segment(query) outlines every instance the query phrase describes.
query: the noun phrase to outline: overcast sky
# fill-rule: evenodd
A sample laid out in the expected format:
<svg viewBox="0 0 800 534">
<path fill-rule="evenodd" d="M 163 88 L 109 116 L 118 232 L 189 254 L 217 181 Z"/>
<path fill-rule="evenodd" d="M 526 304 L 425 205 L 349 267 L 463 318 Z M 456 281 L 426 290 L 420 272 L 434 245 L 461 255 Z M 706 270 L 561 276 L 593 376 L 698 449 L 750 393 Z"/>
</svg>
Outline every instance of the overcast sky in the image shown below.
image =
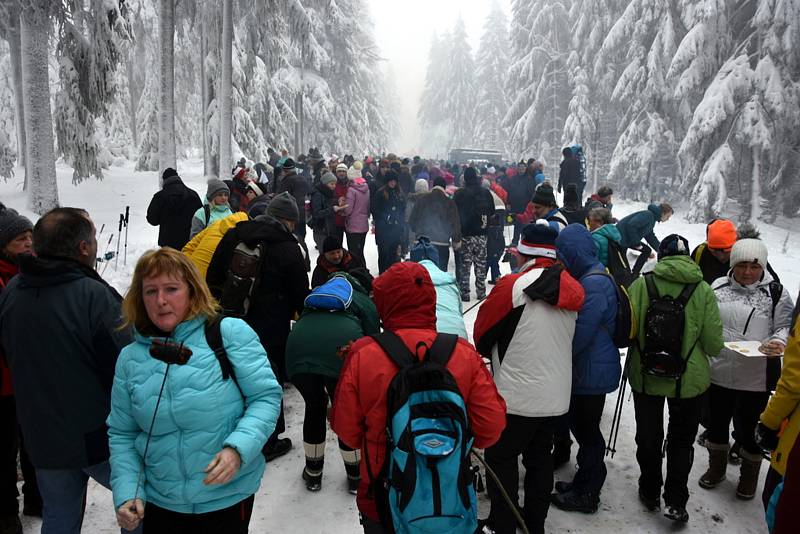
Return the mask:
<svg viewBox="0 0 800 534">
<path fill-rule="evenodd" d="M 441 33 L 452 29 L 459 15 L 464 18 L 473 54 L 477 51 L 484 26 L 484 22 L 490 11 L 493 0 L 369 0 L 376 41 L 395 76 L 394 83 L 399 99 L 397 105 L 402 131 L 391 150 L 406 154 L 416 153 L 418 149 L 419 135 L 417 112 L 424 84 L 431 38 L 434 32 Z M 496 0 L 509 18 L 511 0 Z"/>
</svg>

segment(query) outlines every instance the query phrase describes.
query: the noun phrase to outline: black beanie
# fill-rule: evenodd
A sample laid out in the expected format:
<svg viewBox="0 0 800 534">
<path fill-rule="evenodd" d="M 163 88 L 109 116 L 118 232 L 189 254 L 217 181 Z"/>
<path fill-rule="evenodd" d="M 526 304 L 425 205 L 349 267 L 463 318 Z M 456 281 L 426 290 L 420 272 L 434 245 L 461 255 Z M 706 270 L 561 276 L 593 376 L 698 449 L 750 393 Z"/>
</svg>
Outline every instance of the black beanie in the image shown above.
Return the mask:
<svg viewBox="0 0 800 534">
<path fill-rule="evenodd" d="M 554 207 L 557 206 L 554 193 L 552 188 L 553 187 L 547 184 L 541 184 L 536 190 L 531 202 L 535 204 Z"/>
<path fill-rule="evenodd" d="M 686 255 L 687 257 L 690 253 L 687 239 L 677 234 L 671 234 L 663 239 L 660 243 L 658 251 L 658 260 L 667 257 L 681 255 Z"/>
<path fill-rule="evenodd" d="M 165 180 L 170 177 L 175 176 L 177 177 L 178 175 L 177 171 L 173 168 L 169 167 L 163 171 L 162 177 L 162 181 Z"/>
<path fill-rule="evenodd" d="M 328 236 L 323 240 L 322 251 L 323 254 L 328 252 L 343 249 L 342 240 L 334 236 Z"/>
<path fill-rule="evenodd" d="M 467 167 L 464 171 L 463 176 L 465 183 L 473 185 L 479 183 L 479 177 L 477 172 L 474 167 Z"/>
</svg>

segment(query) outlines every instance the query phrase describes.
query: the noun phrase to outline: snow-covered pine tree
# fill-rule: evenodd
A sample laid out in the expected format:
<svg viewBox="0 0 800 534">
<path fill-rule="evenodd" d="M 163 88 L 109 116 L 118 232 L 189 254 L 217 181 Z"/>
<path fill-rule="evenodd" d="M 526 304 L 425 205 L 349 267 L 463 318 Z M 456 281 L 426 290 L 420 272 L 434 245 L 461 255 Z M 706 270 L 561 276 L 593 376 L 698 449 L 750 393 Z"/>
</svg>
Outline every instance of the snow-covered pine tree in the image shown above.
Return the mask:
<svg viewBox="0 0 800 534">
<path fill-rule="evenodd" d="M 0 40 L 0 178 L 8 179 L 14 176 L 14 168 L 17 157 L 17 147 L 15 135 L 16 127 L 15 123 L 13 83 L 11 79 L 12 66 L 7 44 Z"/>
<path fill-rule="evenodd" d="M 454 26 L 450 48 L 450 54 L 443 82 L 448 95 L 444 108 L 444 112 L 449 122 L 450 130 L 449 148 L 468 147 L 473 145 L 474 124 L 476 97 L 475 65 L 463 18 L 459 16 Z"/>
<path fill-rule="evenodd" d="M 52 116 L 51 112 L 48 67 L 48 43 L 52 20 L 51 3 L 47 0 L 29 0 L 21 11 L 21 21 L 22 74 L 26 136 L 26 158 L 28 174 L 28 208 L 38 214 L 42 214 L 58 206 L 58 192 L 56 179 Z"/>
<path fill-rule="evenodd" d="M 0 0 L 0 39 L 5 39 L 8 43 L 8 47 L 10 66 L 9 70 L 11 82 L 10 88 L 13 92 L 13 101 L 10 109 L 13 109 L 16 139 L 15 148 L 16 158 L 24 167 L 26 150 L 22 84 L 20 28 L 20 8 L 18 0 Z M 9 138 L 13 135 L 7 132 Z M 8 152 L 5 157 L 10 157 Z"/>
<path fill-rule="evenodd" d="M 445 74 L 448 60 L 450 56 L 451 38 L 449 32 L 441 36 L 435 33 L 432 35 L 424 88 L 421 96 L 418 117 L 421 131 L 420 140 L 423 155 L 428 156 L 443 157 L 447 154 L 449 138 L 449 121 L 444 112 L 446 101 L 448 97 L 445 81 Z"/>
<path fill-rule="evenodd" d="M 506 143 L 508 132 L 502 122 L 509 105 L 509 101 L 504 83 L 508 70 L 509 61 L 508 52 L 508 21 L 496 0 L 492 4 L 491 10 L 486 20 L 483 33 L 476 57 L 476 79 L 477 100 L 475 112 L 475 129 L 474 136 L 475 144 L 481 147 L 495 149 L 507 154 L 508 148 Z"/>
</svg>

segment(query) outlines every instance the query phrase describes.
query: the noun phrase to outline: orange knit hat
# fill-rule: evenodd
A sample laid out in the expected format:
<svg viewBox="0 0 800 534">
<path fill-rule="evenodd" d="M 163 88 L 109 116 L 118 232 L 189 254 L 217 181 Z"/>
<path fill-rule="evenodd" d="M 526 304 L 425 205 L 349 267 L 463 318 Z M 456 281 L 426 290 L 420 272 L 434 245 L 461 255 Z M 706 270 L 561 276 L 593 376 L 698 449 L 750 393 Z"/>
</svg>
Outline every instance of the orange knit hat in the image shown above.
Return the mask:
<svg viewBox="0 0 800 534">
<path fill-rule="evenodd" d="M 707 226 L 707 243 L 709 248 L 713 249 L 724 250 L 731 249 L 737 240 L 737 234 L 735 226 L 732 221 L 725 219 L 717 219 Z"/>
</svg>

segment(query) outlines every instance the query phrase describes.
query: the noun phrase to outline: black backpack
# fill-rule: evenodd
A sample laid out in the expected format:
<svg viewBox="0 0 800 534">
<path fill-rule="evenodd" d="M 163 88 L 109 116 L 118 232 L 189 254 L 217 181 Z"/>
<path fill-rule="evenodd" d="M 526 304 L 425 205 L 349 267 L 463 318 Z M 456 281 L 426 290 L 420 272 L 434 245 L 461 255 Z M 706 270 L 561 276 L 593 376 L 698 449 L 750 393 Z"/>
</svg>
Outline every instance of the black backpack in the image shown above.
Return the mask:
<svg viewBox="0 0 800 534">
<path fill-rule="evenodd" d="M 263 247 L 260 243 L 252 248 L 241 240 L 233 251 L 219 301 L 224 315 L 234 317 L 243 317 L 247 314 L 252 303 L 252 297 L 259 284 L 264 253 Z"/>
<path fill-rule="evenodd" d="M 685 308 L 699 283 L 687 284 L 677 298 L 659 295 L 652 272 L 644 275 L 648 294 L 649 304 L 645 317 L 644 347 L 640 347 L 642 374 L 657 377 L 677 380 L 676 396 L 680 398 L 680 380 L 686 369 L 687 362 L 699 339 L 694 342 L 686 355 L 682 355 L 682 348 L 685 325 Z"/>
<path fill-rule="evenodd" d="M 221 322 L 224 318 L 223 314 L 215 316 L 205 323 L 205 334 L 206 340 L 209 346 L 213 351 L 219 363 L 223 380 L 232 379 L 243 398 L 245 397 L 239 385 L 232 365 L 228 357 L 226 349 L 225 350 L 221 330 Z"/>
<path fill-rule="evenodd" d="M 638 332 L 638 325 L 635 314 L 629 296 L 625 287 L 620 284 L 608 272 L 593 272 L 585 276 L 599 275 L 608 277 L 614 285 L 617 297 L 617 309 L 614 332 L 611 332 L 613 342 L 617 348 L 626 348 L 631 346 L 632 341 L 636 336 Z"/>
<path fill-rule="evenodd" d="M 619 244 L 608 238 L 607 263 L 607 269 L 617 283 L 627 290 L 636 278 L 633 274 L 629 263 Z"/>
</svg>

